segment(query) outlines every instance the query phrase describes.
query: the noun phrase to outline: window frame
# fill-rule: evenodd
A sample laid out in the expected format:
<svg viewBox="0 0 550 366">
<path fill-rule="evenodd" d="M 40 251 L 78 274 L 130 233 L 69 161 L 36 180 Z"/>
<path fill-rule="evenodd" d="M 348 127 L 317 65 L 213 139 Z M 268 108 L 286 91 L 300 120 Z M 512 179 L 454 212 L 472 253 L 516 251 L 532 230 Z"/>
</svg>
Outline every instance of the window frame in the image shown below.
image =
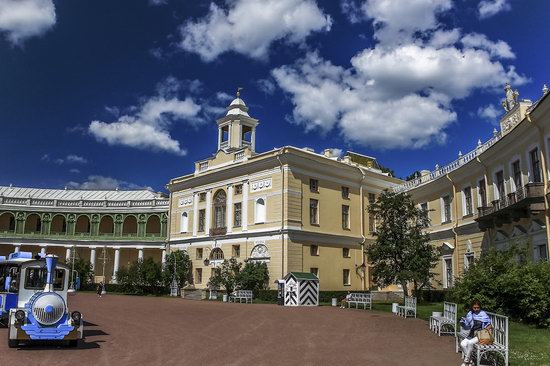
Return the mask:
<svg viewBox="0 0 550 366">
<path fill-rule="evenodd" d="M 343 286 L 351 286 L 351 273 L 350 269 L 346 269 L 346 268 L 342 270 L 342 272 L 343 278 L 342 276 L 343 282 Z"/>
<path fill-rule="evenodd" d="M 242 202 L 237 202 L 233 204 L 233 228 L 242 227 Z"/>
<path fill-rule="evenodd" d="M 452 206 L 452 201 L 450 193 L 440 197 L 441 203 L 441 224 L 446 224 L 452 222 L 453 218 L 451 206 Z M 447 212 L 447 208 L 446 199 L 448 199 L 448 215 Z"/>
<path fill-rule="evenodd" d="M 350 219 L 350 206 L 348 205 L 341 205 L 342 227 L 343 230 L 351 230 Z M 347 210 L 347 211 L 345 210 L 346 208 Z"/>
<path fill-rule="evenodd" d="M 317 199 L 310 198 L 309 203 L 309 207 L 310 225 L 318 226 L 320 225 L 319 221 L 319 200 Z M 315 206 L 313 206 L 313 203 L 315 203 Z"/>
<path fill-rule="evenodd" d="M 350 194 L 349 187 L 345 186 L 341 186 L 341 190 L 342 198 L 345 199 L 349 200 L 350 198 Z"/>
<path fill-rule="evenodd" d="M 351 249 L 347 247 L 343 247 L 345 248 L 342 248 L 342 257 L 345 258 L 351 258 Z M 347 251 L 347 255 L 346 253 Z"/>
<path fill-rule="evenodd" d="M 315 244 L 311 245 L 310 246 L 310 256 L 320 256 L 320 250 L 318 245 L 313 245 Z"/>
<path fill-rule="evenodd" d="M 317 193 L 319 193 L 319 180 L 314 178 L 310 178 L 309 181 L 309 186 L 310 192 Z"/>
<path fill-rule="evenodd" d="M 474 212 L 473 201 L 472 192 L 472 188 L 471 186 L 467 186 L 462 189 L 462 201 L 463 217 L 469 217 L 473 216 Z M 466 192 L 469 192 L 469 197 L 467 197 Z"/>
</svg>

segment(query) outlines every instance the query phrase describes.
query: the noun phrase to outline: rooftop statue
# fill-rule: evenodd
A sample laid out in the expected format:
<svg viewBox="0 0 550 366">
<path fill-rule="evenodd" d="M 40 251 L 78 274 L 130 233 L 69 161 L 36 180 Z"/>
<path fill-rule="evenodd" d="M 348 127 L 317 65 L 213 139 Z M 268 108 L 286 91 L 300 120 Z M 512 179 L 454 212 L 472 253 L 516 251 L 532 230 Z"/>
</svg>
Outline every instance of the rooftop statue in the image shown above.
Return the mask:
<svg viewBox="0 0 550 366">
<path fill-rule="evenodd" d="M 517 90 L 513 91 L 512 88 L 509 83 L 506 83 L 504 90 L 505 90 L 505 100 L 502 101 L 502 105 L 506 112 L 510 111 L 511 110 L 515 107 L 518 102 L 518 99 L 519 93 Z"/>
</svg>

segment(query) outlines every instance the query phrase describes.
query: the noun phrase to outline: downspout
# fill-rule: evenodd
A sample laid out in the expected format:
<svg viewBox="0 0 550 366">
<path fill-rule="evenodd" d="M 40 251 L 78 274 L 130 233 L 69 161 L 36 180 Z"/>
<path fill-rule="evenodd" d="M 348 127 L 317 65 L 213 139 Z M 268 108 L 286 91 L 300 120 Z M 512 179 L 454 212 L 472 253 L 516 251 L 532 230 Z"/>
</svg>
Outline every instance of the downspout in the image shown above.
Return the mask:
<svg viewBox="0 0 550 366">
<path fill-rule="evenodd" d="M 280 148 L 276 156 L 280 166 L 281 170 L 281 226 L 280 230 L 281 242 L 281 278 L 284 278 L 285 274 L 284 268 L 285 264 L 285 243 L 283 231 L 284 231 L 284 167 L 280 157 L 283 153 L 284 148 Z"/>
<path fill-rule="evenodd" d="M 454 241 L 456 256 L 456 262 L 455 266 L 456 268 L 456 272 L 455 272 L 458 276 L 459 268 L 458 264 L 459 260 L 459 254 L 458 235 L 456 229 L 458 226 L 458 201 L 456 192 L 456 186 L 454 182 L 450 177 L 449 174 L 446 174 L 446 178 L 449 180 L 452 185 L 453 189 L 454 215 L 455 223 L 452 225 L 451 230 L 453 233 L 454 237 Z M 454 283 L 454 278 L 453 281 Z"/>
<path fill-rule="evenodd" d="M 483 163 L 478 155 L 477 157 L 476 155 L 476 161 L 483 167 L 484 173 L 485 186 L 486 204 L 487 204 L 491 201 L 493 201 L 489 199 L 489 191 L 488 186 L 489 188 L 488 176 L 489 178 L 487 166 Z M 494 247 L 493 236 L 494 233 L 490 232 L 494 229 L 488 228 L 489 232 L 489 236 L 490 246 L 492 248 Z M 478 188 L 478 195 L 479 193 L 479 186 Z M 479 214 L 479 209 L 478 212 Z"/>
<path fill-rule="evenodd" d="M 365 291 L 367 286 L 366 284 L 367 280 L 367 271 L 365 250 L 365 246 L 366 238 L 364 234 L 364 207 L 363 184 L 366 176 L 363 170 L 358 165 L 357 168 L 361 174 L 360 187 L 359 191 L 360 195 L 359 200 L 360 222 L 361 245 L 362 261 L 361 268 L 362 266 L 365 270 L 363 274 L 362 286 L 362 290 Z"/>
<path fill-rule="evenodd" d="M 530 113 L 526 113 L 526 118 L 531 124 L 538 128 L 539 136 L 539 140 L 541 152 L 541 161 L 543 178 L 544 190 L 545 200 L 544 198 L 545 206 L 545 222 L 546 226 L 547 244 L 550 237 L 550 219 L 548 209 L 549 209 L 548 204 L 546 197 L 548 190 L 548 182 L 547 165 L 546 158 L 543 151 L 545 150 L 545 144 L 543 132 L 543 128 L 538 124 L 531 118 Z M 547 258 L 550 258 L 550 250 L 549 245 L 546 245 L 547 253 Z"/>
</svg>

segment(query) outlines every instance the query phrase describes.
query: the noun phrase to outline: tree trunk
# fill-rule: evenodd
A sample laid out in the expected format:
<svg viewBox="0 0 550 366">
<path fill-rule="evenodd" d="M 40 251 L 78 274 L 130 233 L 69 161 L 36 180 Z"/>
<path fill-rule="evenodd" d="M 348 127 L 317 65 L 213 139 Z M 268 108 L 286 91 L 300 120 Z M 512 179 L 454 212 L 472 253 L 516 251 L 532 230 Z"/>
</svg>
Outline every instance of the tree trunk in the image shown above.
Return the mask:
<svg viewBox="0 0 550 366">
<path fill-rule="evenodd" d="M 404 296 L 404 298 L 408 296 L 409 294 L 408 295 L 407 281 L 403 280 L 402 282 L 401 280 L 401 285 L 403 290 Z"/>
</svg>

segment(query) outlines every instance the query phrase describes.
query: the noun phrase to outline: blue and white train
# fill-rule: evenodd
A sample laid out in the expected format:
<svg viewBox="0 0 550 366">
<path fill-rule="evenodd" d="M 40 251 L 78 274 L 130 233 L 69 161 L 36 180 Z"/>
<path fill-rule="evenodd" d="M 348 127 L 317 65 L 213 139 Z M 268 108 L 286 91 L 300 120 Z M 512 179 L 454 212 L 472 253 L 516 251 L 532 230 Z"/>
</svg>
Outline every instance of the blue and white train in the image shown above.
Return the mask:
<svg viewBox="0 0 550 366">
<path fill-rule="evenodd" d="M 0 255 L 0 317 L 2 322 L 9 327 L 8 342 L 9 347 L 18 347 L 20 343 L 32 343 L 33 341 L 62 343 L 63 345 L 75 347 L 83 337 L 83 322 L 81 313 L 77 311 L 70 312 L 67 305 L 67 297 L 70 269 L 67 265 L 57 262 L 57 256 L 48 255 L 34 259 L 31 252 L 19 252 L 10 254 L 7 258 Z"/>
</svg>

